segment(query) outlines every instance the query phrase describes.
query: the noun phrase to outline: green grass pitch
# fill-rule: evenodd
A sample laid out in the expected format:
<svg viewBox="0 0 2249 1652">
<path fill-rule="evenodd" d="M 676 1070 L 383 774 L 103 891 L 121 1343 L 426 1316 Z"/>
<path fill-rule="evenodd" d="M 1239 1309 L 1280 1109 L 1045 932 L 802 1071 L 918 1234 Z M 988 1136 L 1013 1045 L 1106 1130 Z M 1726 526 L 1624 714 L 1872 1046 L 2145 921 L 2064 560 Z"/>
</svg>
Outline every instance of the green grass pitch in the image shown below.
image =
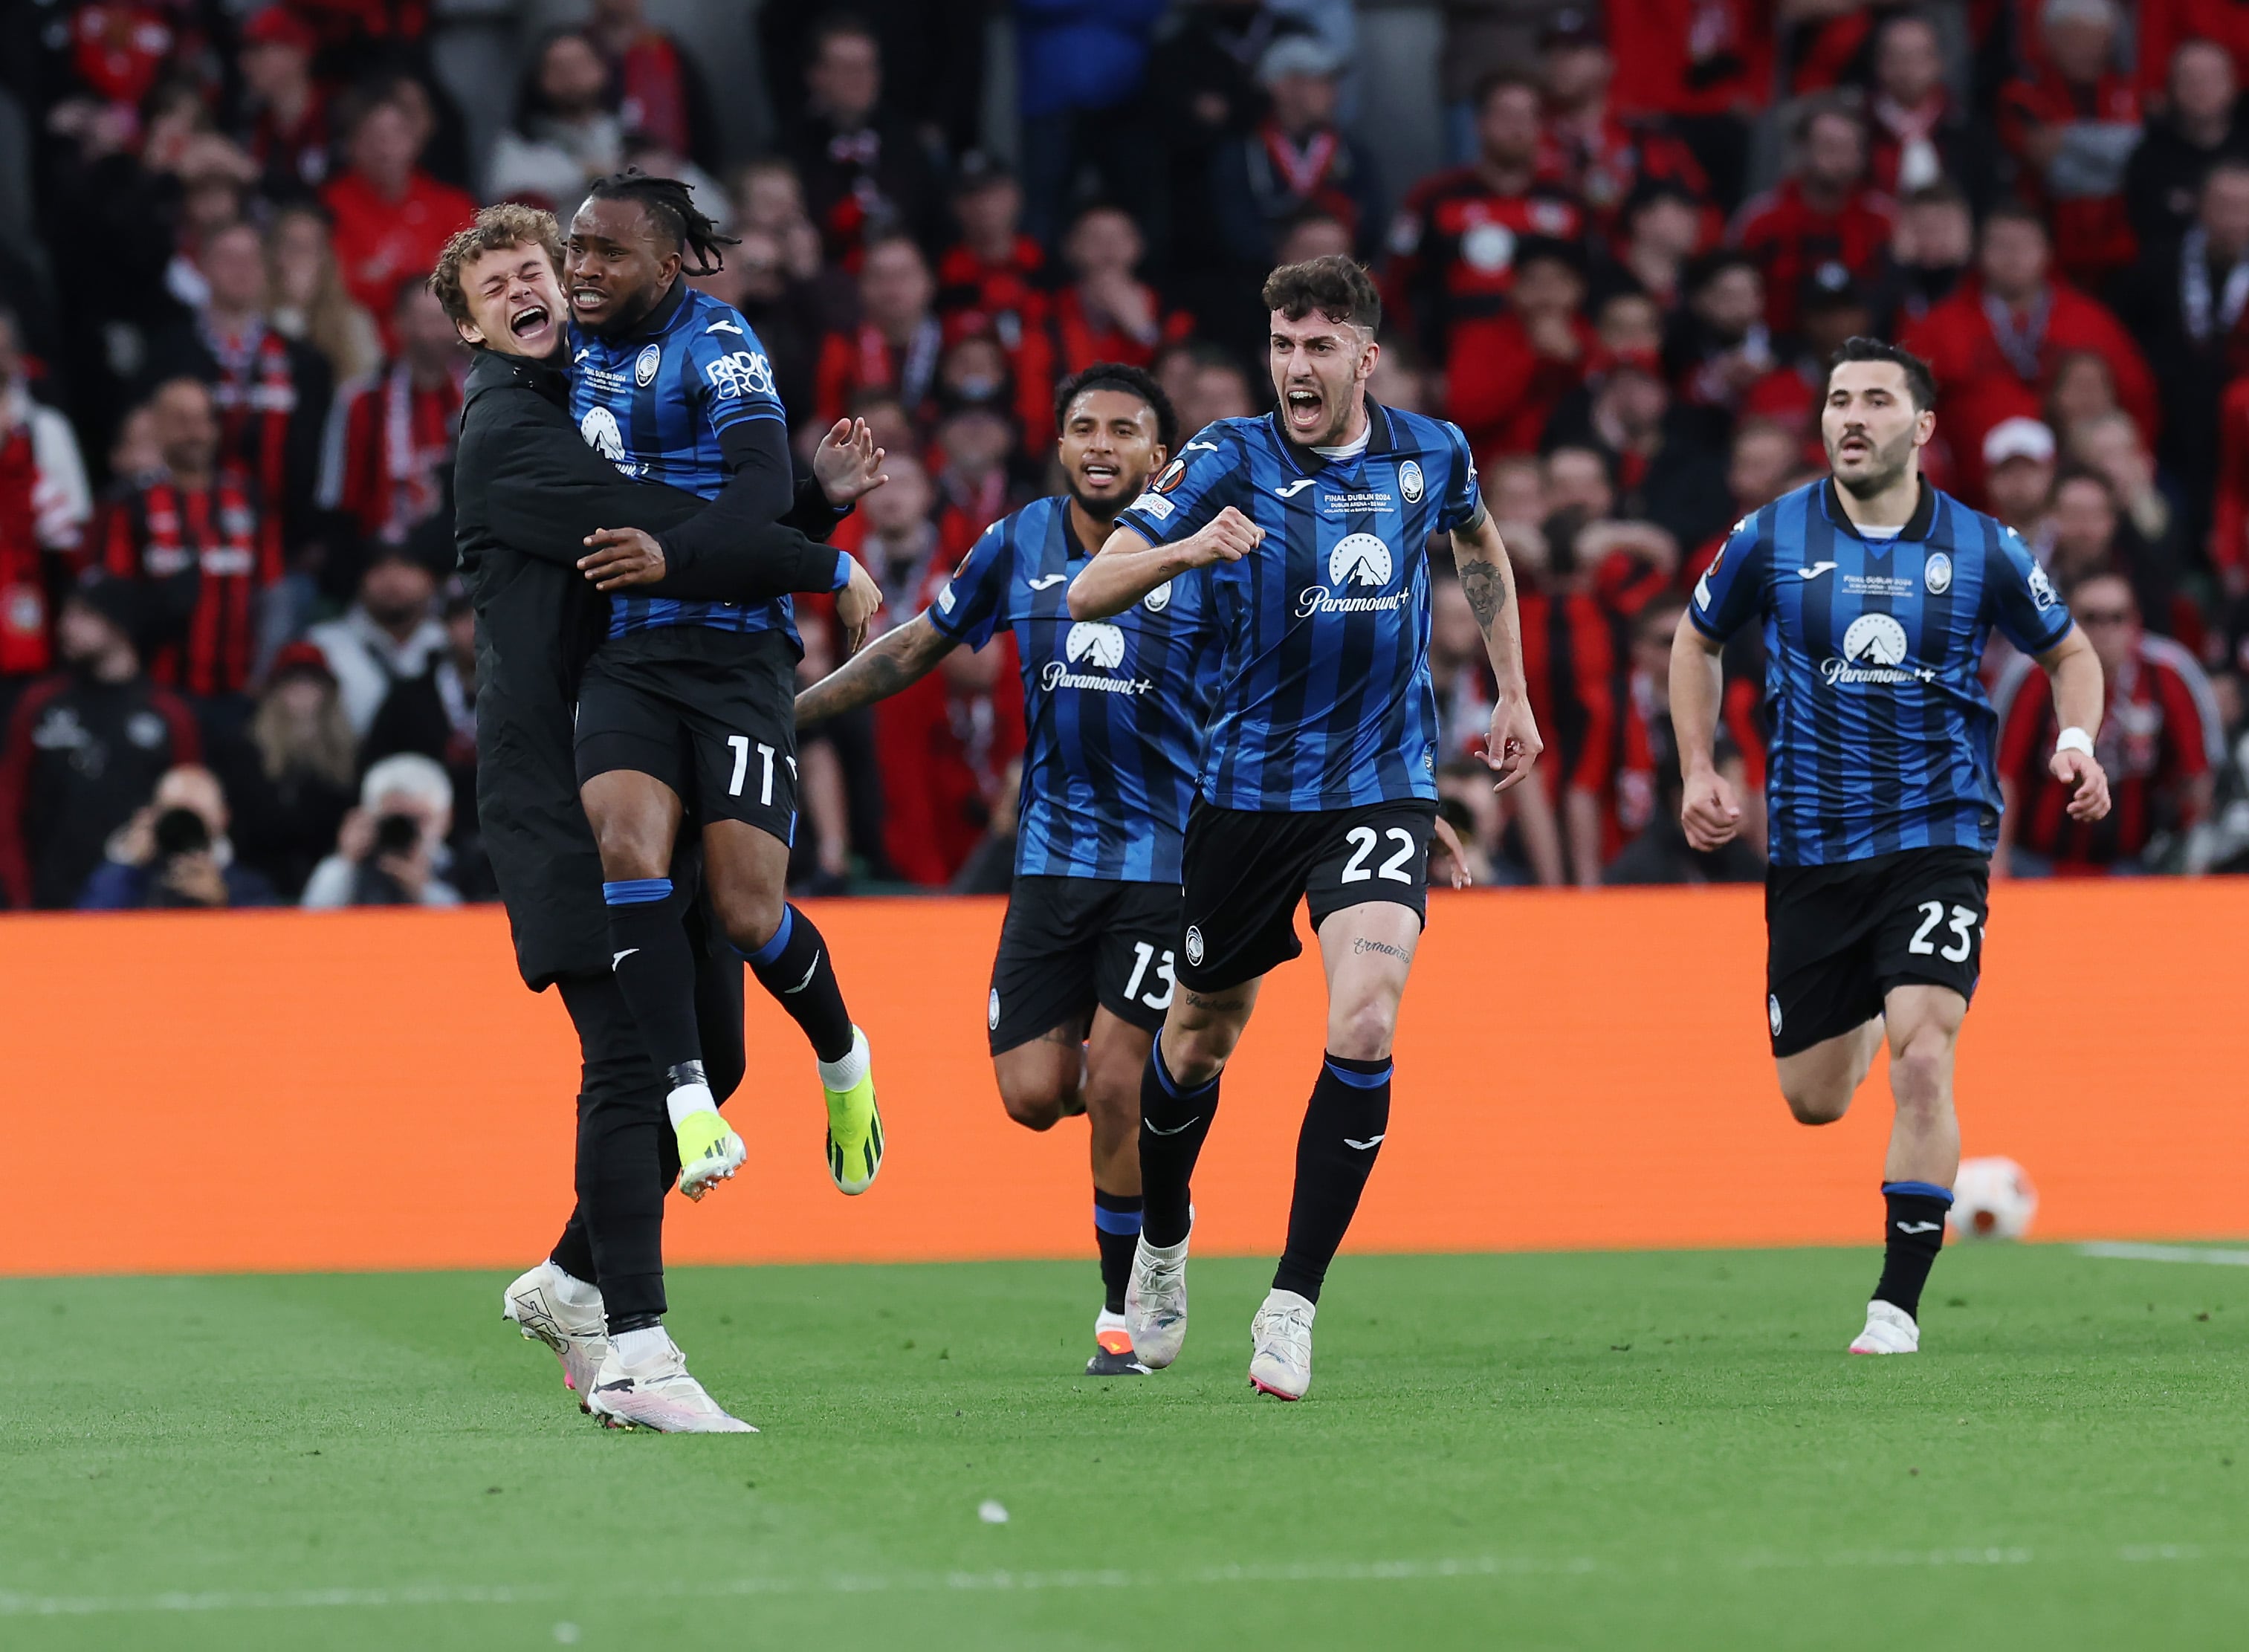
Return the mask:
<svg viewBox="0 0 2249 1652">
<path fill-rule="evenodd" d="M 0 1298 L 14 1334 L 0 1419 L 0 1648 L 115 1649 L 886 1648 L 1475 1648 L 2241 1647 L 2249 1634 L 2249 1268 L 2163 1264 L 2036 1247 L 1952 1249 L 1938 1265 L 1916 1359 L 1845 1358 L 1876 1263 L 1864 1250 L 1345 1258 L 1325 1294 L 1312 1397 L 1294 1408 L 1253 1397 L 1242 1373 L 1263 1264 L 1218 1258 L 1193 1264 L 1193 1331 L 1180 1366 L 1147 1380 L 1087 1380 L 1090 1263 L 703 1270 L 674 1277 L 672 1324 L 699 1375 L 767 1431 L 753 1439 L 607 1434 L 577 1415 L 550 1356 L 499 1323 L 496 1274 L 6 1282 Z"/>
</svg>

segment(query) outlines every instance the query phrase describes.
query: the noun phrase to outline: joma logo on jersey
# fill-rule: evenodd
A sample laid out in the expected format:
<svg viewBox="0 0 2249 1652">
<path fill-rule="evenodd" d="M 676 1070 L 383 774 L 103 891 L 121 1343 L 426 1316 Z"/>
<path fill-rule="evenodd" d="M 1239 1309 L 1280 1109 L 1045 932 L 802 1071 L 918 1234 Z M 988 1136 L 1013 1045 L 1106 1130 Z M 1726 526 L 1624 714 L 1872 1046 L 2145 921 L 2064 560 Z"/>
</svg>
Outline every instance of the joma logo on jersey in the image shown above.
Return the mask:
<svg viewBox="0 0 2249 1652">
<path fill-rule="evenodd" d="M 712 360 L 704 369 L 717 397 L 733 398 L 753 395 L 769 396 L 774 393 L 770 362 L 762 353 L 741 350 Z"/>
</svg>

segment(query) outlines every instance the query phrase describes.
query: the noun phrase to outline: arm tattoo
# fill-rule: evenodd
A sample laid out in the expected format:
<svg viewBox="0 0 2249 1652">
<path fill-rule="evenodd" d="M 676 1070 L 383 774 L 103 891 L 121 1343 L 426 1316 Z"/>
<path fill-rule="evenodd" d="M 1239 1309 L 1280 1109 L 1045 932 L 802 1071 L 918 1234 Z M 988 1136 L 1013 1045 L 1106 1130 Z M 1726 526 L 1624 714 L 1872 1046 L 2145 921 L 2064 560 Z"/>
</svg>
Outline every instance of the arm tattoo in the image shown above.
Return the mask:
<svg viewBox="0 0 2249 1652">
<path fill-rule="evenodd" d="M 1482 630 L 1488 634 L 1506 605 L 1506 589 L 1497 565 L 1481 559 L 1460 561 L 1456 566 L 1463 589 Z"/>
<path fill-rule="evenodd" d="M 797 723 L 806 727 L 897 693 L 925 676 L 957 644 L 922 617 L 891 631 L 827 677 L 797 696 L 794 707 Z"/>
</svg>

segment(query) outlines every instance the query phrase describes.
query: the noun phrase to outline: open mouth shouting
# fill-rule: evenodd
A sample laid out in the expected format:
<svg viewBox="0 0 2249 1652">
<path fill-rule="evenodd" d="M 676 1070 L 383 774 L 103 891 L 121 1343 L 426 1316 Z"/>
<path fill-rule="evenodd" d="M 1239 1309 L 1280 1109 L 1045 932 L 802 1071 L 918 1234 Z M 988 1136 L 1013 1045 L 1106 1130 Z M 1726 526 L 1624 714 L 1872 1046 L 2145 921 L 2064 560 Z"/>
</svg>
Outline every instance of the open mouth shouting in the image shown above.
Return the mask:
<svg viewBox="0 0 2249 1652">
<path fill-rule="evenodd" d="M 557 320 L 545 302 L 538 298 L 528 298 L 511 312 L 508 320 L 510 333 L 526 354 L 545 355 L 555 342 Z"/>
<path fill-rule="evenodd" d="M 1314 438 L 1324 431 L 1327 422 L 1325 397 L 1316 385 L 1291 384 L 1283 396 L 1284 417 L 1291 432 L 1301 438 Z"/>
<path fill-rule="evenodd" d="M 1113 461 L 1098 458 L 1088 458 L 1080 464 L 1077 473 L 1082 490 L 1089 494 L 1105 495 L 1116 491 L 1122 478 L 1121 468 Z"/>
</svg>

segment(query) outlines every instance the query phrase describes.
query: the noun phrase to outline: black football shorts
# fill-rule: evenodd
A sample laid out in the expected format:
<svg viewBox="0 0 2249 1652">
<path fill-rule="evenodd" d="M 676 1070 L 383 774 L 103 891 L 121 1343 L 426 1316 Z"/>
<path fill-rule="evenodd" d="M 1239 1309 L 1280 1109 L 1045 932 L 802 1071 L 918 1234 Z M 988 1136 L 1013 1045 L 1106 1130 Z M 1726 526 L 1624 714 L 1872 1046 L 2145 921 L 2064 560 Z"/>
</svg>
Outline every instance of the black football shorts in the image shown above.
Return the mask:
<svg viewBox="0 0 2249 1652">
<path fill-rule="evenodd" d="M 691 821 L 734 820 L 793 843 L 797 791 L 794 701 L 796 654 L 787 636 L 775 630 L 745 634 L 693 625 L 639 632 L 605 642 L 588 663 L 581 683 L 575 732 L 575 760 L 579 782 L 619 768 L 645 773 L 661 781 L 679 795 Z"/>
<path fill-rule="evenodd" d="M 1287 813 L 1232 810 L 1195 802 L 1190 814 L 1183 850 L 1184 905 L 1179 979 L 1199 992 L 1218 991 L 1257 977 L 1303 951 L 1293 923 L 1299 899 L 1308 906 L 1313 932 L 1338 910 L 1376 900 L 1409 906 L 1426 924 L 1428 850 L 1436 816 L 1435 802 L 1408 798 L 1336 810 Z"/>
<path fill-rule="evenodd" d="M 987 1008 L 990 1050 L 996 1056 L 1066 1024 L 1085 1025 L 1097 1005 L 1150 1033 L 1159 1029 L 1174 994 L 1181 897 L 1177 885 L 1072 877 L 1020 876 L 1014 879 L 991 981 Z"/>
<path fill-rule="evenodd" d="M 1977 984 L 1989 891 L 1990 857 L 1973 849 L 1948 847 L 1907 850 L 1829 865 L 1767 869 L 1768 1018 L 1774 1056 L 1791 1055 L 1856 1028 L 1881 1014 L 1888 990 L 1902 983 L 1949 987 L 1970 1000 Z"/>
</svg>

